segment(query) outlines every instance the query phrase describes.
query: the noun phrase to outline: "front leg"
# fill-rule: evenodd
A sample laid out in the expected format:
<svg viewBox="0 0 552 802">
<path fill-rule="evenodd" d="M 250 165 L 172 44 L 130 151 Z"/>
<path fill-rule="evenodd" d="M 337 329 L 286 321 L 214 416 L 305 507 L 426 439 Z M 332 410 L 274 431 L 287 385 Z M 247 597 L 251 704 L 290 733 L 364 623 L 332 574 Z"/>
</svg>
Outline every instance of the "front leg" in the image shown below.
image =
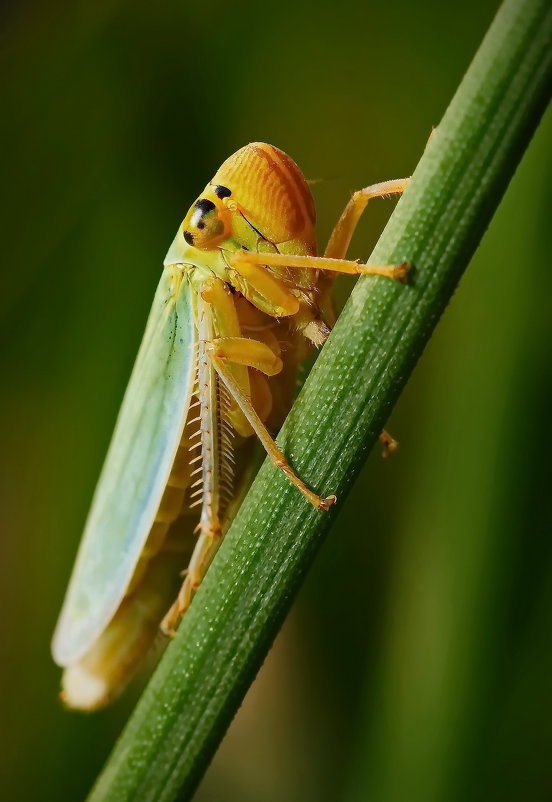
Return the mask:
<svg viewBox="0 0 552 802">
<path fill-rule="evenodd" d="M 306 255 L 297 255 L 278 253 L 261 253 L 249 251 L 237 251 L 228 258 L 229 264 L 242 275 L 255 266 L 260 266 L 290 268 L 301 268 L 353 275 L 371 275 L 382 276 L 406 283 L 410 264 L 404 262 L 398 265 L 370 265 L 354 260 Z"/>
</svg>

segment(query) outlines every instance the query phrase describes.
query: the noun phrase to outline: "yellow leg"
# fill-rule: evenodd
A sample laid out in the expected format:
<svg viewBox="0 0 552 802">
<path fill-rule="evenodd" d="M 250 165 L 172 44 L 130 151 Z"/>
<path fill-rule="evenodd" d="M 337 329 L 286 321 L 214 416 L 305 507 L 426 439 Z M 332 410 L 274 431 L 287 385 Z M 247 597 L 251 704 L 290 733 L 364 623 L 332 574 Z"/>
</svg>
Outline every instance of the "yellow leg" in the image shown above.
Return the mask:
<svg viewBox="0 0 552 802">
<path fill-rule="evenodd" d="M 160 628 L 166 636 L 173 637 L 178 623 L 189 607 L 192 599 L 202 580 L 220 544 L 222 536 L 220 527 L 214 527 L 205 532 L 199 524 L 198 526 L 199 536 L 188 568 L 183 574 L 184 580 L 177 598 L 161 622 Z"/>
<path fill-rule="evenodd" d="M 357 225 L 369 201 L 373 198 L 394 194 L 401 194 L 408 185 L 410 178 L 404 178 L 375 184 L 355 192 L 347 204 L 333 230 L 324 254 L 327 257 L 338 259 L 344 258 Z M 398 448 L 399 444 L 385 429 L 380 435 L 379 439 L 383 446 L 382 456 L 386 458 L 392 455 Z M 327 304 L 333 281 L 330 275 L 325 274 L 319 281 L 321 300 L 322 305 Z"/>
<path fill-rule="evenodd" d="M 257 369 L 269 377 L 280 373 L 283 367 L 283 363 L 280 357 L 275 355 L 269 346 L 257 340 L 244 337 L 221 337 L 211 341 L 210 345 L 212 355 L 219 359 L 224 359 L 234 363 Z"/>
<path fill-rule="evenodd" d="M 277 267 L 302 268 L 321 270 L 327 270 L 339 273 L 357 275 L 361 274 L 368 275 L 378 275 L 401 281 L 406 282 L 409 266 L 406 262 L 399 265 L 373 266 L 362 263 L 358 261 L 312 256 L 302 256 L 274 253 L 260 253 L 248 251 L 238 251 L 228 259 L 232 266 L 240 272 L 248 265 L 263 265 Z"/>
<path fill-rule="evenodd" d="M 271 437 L 262 420 L 248 396 L 244 393 L 231 368 L 225 364 L 226 360 L 233 363 L 253 367 L 269 376 L 279 373 L 283 367 L 281 359 L 265 344 L 245 337 L 224 337 L 213 339 L 205 343 L 205 350 L 226 388 L 260 440 L 275 466 L 279 467 L 314 507 L 326 511 L 336 500 L 335 496 L 322 498 L 309 489 L 297 476 L 287 462 L 283 453 Z M 187 610 L 220 544 L 222 533 L 218 518 L 206 525 L 198 524 L 199 537 L 177 598 L 165 616 L 161 624 L 162 632 L 170 638 L 174 635 L 179 621 Z"/>
<path fill-rule="evenodd" d="M 303 495 L 315 508 L 326 511 L 336 500 L 336 496 L 332 495 L 325 498 L 319 496 L 309 489 L 305 484 L 295 473 L 287 461 L 283 453 L 271 436 L 259 417 L 250 400 L 241 391 L 231 372 L 226 366 L 223 361 L 215 356 L 215 346 L 207 343 L 206 350 L 210 352 L 214 367 L 231 395 L 238 405 L 254 430 L 274 465 L 282 470 L 292 484 L 296 486 Z"/>
<path fill-rule="evenodd" d="M 264 258 L 273 254 L 264 254 L 251 253 L 251 257 L 260 257 L 256 259 L 241 258 L 242 254 L 248 254 L 251 252 L 240 251 L 233 253 L 224 253 L 228 263 L 248 285 L 242 289 L 238 283 L 238 288 L 242 290 L 244 295 L 260 309 L 268 314 L 282 317 L 294 315 L 299 311 L 300 303 L 296 296 L 284 285 L 282 281 L 264 269 L 264 265 L 271 264 Z M 284 266 L 289 266 L 289 262 L 285 261 Z"/>
<path fill-rule="evenodd" d="M 402 194 L 409 182 L 410 178 L 404 178 L 378 183 L 355 192 L 347 204 L 341 216 L 333 230 L 324 255 L 331 258 L 340 259 L 345 257 L 352 237 L 360 218 L 370 199 L 393 194 Z"/>
</svg>

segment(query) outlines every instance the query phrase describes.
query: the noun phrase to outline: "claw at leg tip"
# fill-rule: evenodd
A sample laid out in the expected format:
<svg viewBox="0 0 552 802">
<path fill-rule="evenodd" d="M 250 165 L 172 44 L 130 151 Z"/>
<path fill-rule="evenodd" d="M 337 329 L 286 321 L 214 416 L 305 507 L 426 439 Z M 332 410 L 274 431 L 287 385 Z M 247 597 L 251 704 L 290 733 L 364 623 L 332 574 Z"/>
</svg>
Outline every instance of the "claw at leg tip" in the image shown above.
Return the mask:
<svg viewBox="0 0 552 802">
<path fill-rule="evenodd" d="M 163 621 L 160 626 L 161 631 L 164 636 L 171 640 L 176 636 L 176 630 L 173 625 L 170 624 Z"/>
<path fill-rule="evenodd" d="M 328 511 L 331 506 L 337 501 L 337 495 L 331 495 L 321 499 L 321 503 L 319 505 L 319 509 L 323 511 Z"/>
<path fill-rule="evenodd" d="M 405 261 L 395 267 L 394 276 L 397 280 L 403 283 L 407 283 L 409 273 L 411 266 L 410 262 Z"/>
</svg>

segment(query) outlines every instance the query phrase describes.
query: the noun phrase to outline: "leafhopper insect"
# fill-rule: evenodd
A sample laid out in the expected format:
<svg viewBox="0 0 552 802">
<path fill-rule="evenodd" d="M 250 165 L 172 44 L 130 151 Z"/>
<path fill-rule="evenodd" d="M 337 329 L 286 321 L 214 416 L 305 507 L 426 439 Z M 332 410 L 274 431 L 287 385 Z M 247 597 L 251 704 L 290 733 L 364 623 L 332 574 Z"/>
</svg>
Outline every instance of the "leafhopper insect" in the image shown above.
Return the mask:
<svg viewBox="0 0 552 802">
<path fill-rule="evenodd" d="M 403 192 L 409 179 L 384 182 L 354 193 L 338 222 L 323 256 L 316 256 L 314 204 L 308 184 L 296 164 L 283 151 L 262 142 L 246 145 L 226 160 L 189 210 L 167 254 L 147 326 L 101 474 L 53 642 L 54 660 L 64 668 L 62 698 L 71 707 L 90 710 L 102 707 L 121 692 L 156 639 L 160 626 L 166 635 L 172 634 L 213 558 L 250 478 L 250 447 L 256 435 L 273 462 L 311 505 L 324 512 L 335 502 L 335 496 L 321 497 L 298 477 L 272 438 L 291 406 L 298 366 L 313 347 L 324 343 L 333 321 L 330 293 L 333 280 L 339 273 L 379 275 L 405 281 L 408 265 L 373 266 L 345 259 L 354 228 L 370 198 Z"/>
</svg>

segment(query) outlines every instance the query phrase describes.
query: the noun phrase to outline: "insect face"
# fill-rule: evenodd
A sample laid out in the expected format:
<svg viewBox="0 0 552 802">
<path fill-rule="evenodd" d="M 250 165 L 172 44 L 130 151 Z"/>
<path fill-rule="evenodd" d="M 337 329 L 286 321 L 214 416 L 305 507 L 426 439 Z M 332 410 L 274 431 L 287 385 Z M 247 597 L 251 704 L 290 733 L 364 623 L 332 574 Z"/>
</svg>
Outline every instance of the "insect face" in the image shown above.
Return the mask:
<svg viewBox="0 0 552 802">
<path fill-rule="evenodd" d="M 202 250 L 211 250 L 228 238 L 231 232 L 231 213 L 226 204 L 224 199 L 217 196 L 215 188 L 207 187 L 205 192 L 192 206 L 185 217 L 182 228 L 185 241 L 190 245 Z"/>
</svg>

